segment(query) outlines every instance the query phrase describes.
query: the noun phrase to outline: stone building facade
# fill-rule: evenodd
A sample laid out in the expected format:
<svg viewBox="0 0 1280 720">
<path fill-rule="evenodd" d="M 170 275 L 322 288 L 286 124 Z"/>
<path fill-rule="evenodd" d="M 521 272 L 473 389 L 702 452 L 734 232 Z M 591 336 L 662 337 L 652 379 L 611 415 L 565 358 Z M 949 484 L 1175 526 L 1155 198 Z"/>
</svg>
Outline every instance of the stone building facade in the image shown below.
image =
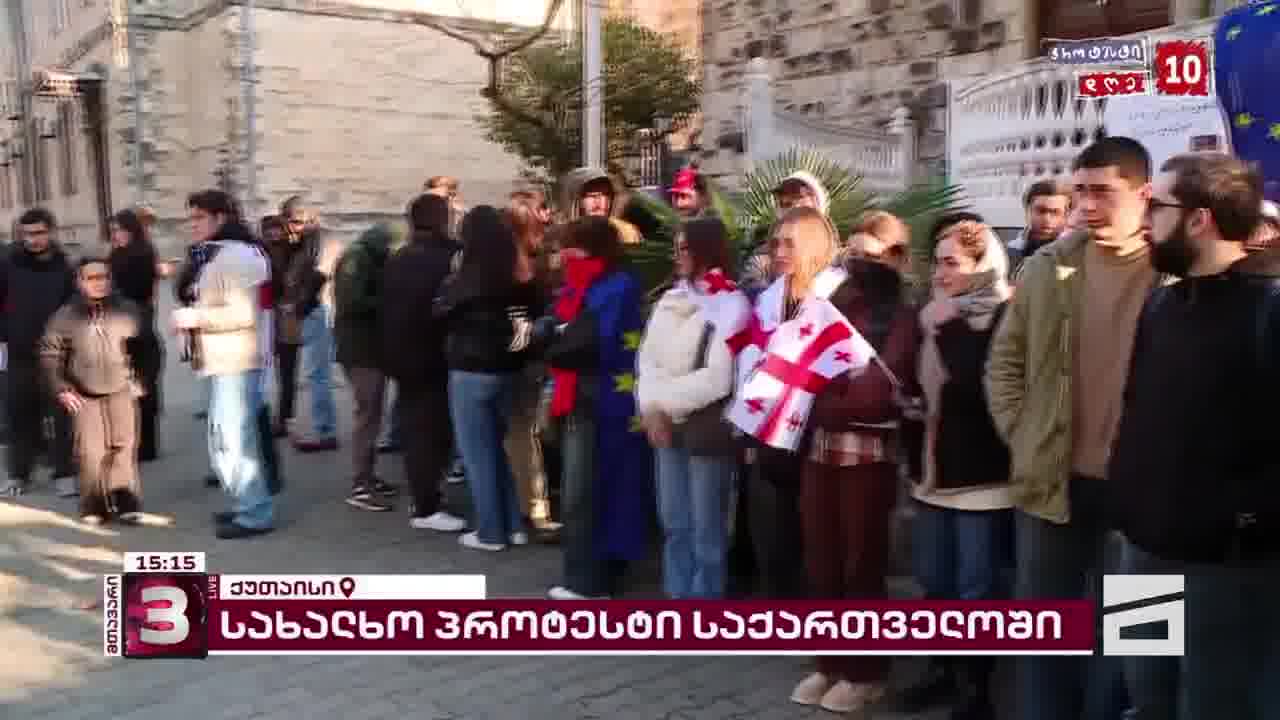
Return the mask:
<svg viewBox="0 0 1280 720">
<path fill-rule="evenodd" d="M 702 7 L 705 129 L 701 141 L 704 165 L 714 174 L 729 175 L 742 171 L 743 81 L 751 58 L 767 59 L 778 109 L 825 125 L 855 127 L 885 127 L 897 106 L 910 108 L 919 134 L 917 152 L 922 175 L 945 174 L 948 85 L 996 71 L 1040 54 L 1042 38 L 1084 38 L 1133 33 L 1199 17 L 1203 4 L 1191 0 L 868 0 L 707 0 Z"/>
<path fill-rule="evenodd" d="M 41 203 L 57 213 L 67 242 L 84 244 L 96 238 L 98 217 L 89 150 L 79 103 L 37 100 L 31 109 L 39 128 L 27 148 L 21 123 L 7 120 L 21 111 L 19 88 L 34 69 L 51 68 L 102 75 L 106 85 L 110 192 L 114 209 L 145 203 L 159 214 L 161 241 L 181 239 L 185 197 L 191 190 L 221 185 L 233 191 L 255 216 L 267 213 L 288 195 L 302 193 L 320 211 L 325 226 L 347 237 L 375 220 L 398 214 L 431 174 L 458 176 L 467 203 L 501 202 L 517 180 L 519 161 L 485 138 L 475 117 L 488 109 L 480 93 L 488 78 L 488 66 L 469 45 L 429 25 L 442 20 L 474 37 L 498 39 L 499 33 L 540 23 L 545 4 L 471 0 L 257 0 L 246 24 L 239 3 L 217 0 L 5 0 L 0 79 L 7 80 L 0 140 L 6 142 L 0 176 L 0 233 L 8 233 L 21 207 Z M 570 32 L 571 12 L 562 11 L 556 30 Z M 23 175 L 35 176 L 35 187 L 22 188 Z M 25 40 L 26 58 L 16 51 Z"/>
</svg>

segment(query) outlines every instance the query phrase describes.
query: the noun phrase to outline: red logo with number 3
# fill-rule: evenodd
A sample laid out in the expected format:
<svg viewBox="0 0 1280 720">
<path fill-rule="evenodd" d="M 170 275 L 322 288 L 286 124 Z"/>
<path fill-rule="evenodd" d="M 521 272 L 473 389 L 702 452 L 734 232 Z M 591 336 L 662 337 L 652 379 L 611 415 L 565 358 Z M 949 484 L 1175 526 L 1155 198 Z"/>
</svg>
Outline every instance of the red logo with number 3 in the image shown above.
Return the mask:
<svg viewBox="0 0 1280 720">
<path fill-rule="evenodd" d="M 1171 40 L 1156 43 L 1154 62 L 1155 83 L 1158 94 L 1178 96 L 1209 96 L 1210 74 L 1210 56 L 1208 42 L 1201 40 Z"/>
</svg>

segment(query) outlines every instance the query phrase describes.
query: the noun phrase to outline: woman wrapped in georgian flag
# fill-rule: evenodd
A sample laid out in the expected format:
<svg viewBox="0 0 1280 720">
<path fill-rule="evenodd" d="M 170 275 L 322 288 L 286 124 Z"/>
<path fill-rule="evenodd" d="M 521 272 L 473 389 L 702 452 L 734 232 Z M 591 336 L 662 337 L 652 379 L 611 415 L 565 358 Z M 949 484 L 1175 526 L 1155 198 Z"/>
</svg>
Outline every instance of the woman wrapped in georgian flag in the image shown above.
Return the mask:
<svg viewBox="0 0 1280 720">
<path fill-rule="evenodd" d="M 724 271 L 730 266 L 728 237 L 724 224 L 716 218 L 691 219 L 676 236 L 675 285 L 661 296 L 647 324 L 638 354 L 637 401 L 648 437 L 656 452 L 656 475 L 659 517 L 664 531 L 663 575 L 665 592 L 672 598 L 719 598 L 725 594 L 729 510 L 738 446 L 732 428 L 724 418 L 724 403 L 734 392 L 734 359 L 727 340 L 745 327 L 751 311 L 749 300 Z"/>
<path fill-rule="evenodd" d="M 912 378 L 919 338 L 914 313 L 904 302 L 898 270 L 883 261 L 854 257 L 839 268 L 829 267 L 837 251 L 837 234 L 830 221 L 816 210 L 802 208 L 789 211 L 775 228 L 773 262 L 781 277 L 759 297 L 751 325 L 751 341 L 739 354 L 743 377 L 729 418 L 762 446 L 751 488 L 752 527 L 765 575 L 772 573 L 775 583 L 795 582 L 783 574 L 788 565 L 808 572 L 804 582 L 811 595 L 828 599 L 886 596 L 889 527 L 896 487 L 896 460 L 891 452 L 900 383 Z M 862 709 L 884 696 L 885 658 L 819 657 L 818 670 L 795 687 L 791 700 L 841 713 Z M 877 224 L 885 236 L 876 238 L 883 246 L 905 245 L 908 233 L 902 222 Z"/>
</svg>

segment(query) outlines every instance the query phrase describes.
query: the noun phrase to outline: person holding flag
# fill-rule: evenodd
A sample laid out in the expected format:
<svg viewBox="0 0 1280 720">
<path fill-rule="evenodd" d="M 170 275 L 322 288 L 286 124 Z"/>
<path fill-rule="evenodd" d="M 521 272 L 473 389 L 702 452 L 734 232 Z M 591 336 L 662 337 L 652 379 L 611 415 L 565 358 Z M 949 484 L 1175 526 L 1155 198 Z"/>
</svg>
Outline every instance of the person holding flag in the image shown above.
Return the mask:
<svg viewBox="0 0 1280 720">
<path fill-rule="evenodd" d="M 827 299 L 848 277 L 842 269 L 831 266 L 838 249 L 837 234 L 829 219 L 817 209 L 803 207 L 790 210 L 776 225 L 772 235 L 774 268 L 779 275 L 758 298 L 747 328 L 728 339 L 736 356 L 737 390 L 727 418 L 745 434 L 756 455 L 747 486 L 749 521 L 759 569 L 759 589 L 769 598 L 796 598 L 806 594 L 799 510 L 801 458 L 797 453 L 814 397 L 830 379 L 868 361 L 866 344 Z"/>
</svg>

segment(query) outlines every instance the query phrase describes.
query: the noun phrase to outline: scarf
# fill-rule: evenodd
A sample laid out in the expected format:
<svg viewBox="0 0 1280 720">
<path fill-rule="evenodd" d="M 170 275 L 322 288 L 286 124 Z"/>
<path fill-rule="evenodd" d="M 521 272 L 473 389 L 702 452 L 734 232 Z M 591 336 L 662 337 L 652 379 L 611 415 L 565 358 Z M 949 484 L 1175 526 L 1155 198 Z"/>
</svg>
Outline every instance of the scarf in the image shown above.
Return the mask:
<svg viewBox="0 0 1280 720">
<path fill-rule="evenodd" d="M 926 407 L 923 490 L 931 492 L 936 488 L 935 444 L 941 415 L 941 390 L 949 378 L 935 340 L 941 326 L 930 320 L 930 309 L 940 303 L 950 303 L 955 312 L 953 317 L 962 319 L 973 329 L 979 331 L 990 328 L 997 310 L 1013 294 L 1007 280 L 1008 258 L 1003 242 L 989 235 L 983 255 L 970 278 L 969 288 L 957 296 L 947 297 L 936 288 L 931 302 L 921 314 L 923 338 L 919 359 L 918 376 Z"/>
<path fill-rule="evenodd" d="M 567 250 L 562 253 L 564 265 L 564 285 L 554 308 L 557 319 L 562 323 L 569 323 L 576 319 L 585 305 L 587 290 L 608 270 L 604 259 L 586 256 L 577 251 Z M 550 370 L 554 385 L 551 408 L 552 417 L 565 417 L 572 411 L 576 403 L 578 380 L 578 371 L 552 367 Z"/>
</svg>

